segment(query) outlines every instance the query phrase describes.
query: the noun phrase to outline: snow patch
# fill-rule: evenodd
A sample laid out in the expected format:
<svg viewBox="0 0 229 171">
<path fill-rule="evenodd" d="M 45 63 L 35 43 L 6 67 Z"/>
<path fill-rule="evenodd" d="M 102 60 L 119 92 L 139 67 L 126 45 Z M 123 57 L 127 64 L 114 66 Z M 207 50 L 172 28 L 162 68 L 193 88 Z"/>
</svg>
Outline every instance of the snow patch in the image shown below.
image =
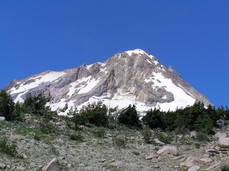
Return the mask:
<svg viewBox="0 0 229 171">
<path fill-rule="evenodd" d="M 94 78 L 92 79 L 87 81 L 87 82 L 83 88 L 81 88 L 79 92 L 78 93 L 78 94 L 82 94 L 86 93 L 90 91 L 97 85 L 101 78 L 96 79 Z"/>
<path fill-rule="evenodd" d="M 147 62 L 151 64 L 153 63 L 151 61 L 147 59 Z"/>
<path fill-rule="evenodd" d="M 65 72 L 50 72 L 44 75 L 33 77 L 28 80 L 34 79 L 34 81 L 30 83 L 21 85 L 17 89 L 14 87 L 11 89 L 10 94 L 22 93 L 23 92 L 27 90 L 32 89 L 38 86 L 42 83 L 48 82 L 52 82 L 52 81 L 56 80 L 62 76 L 65 75 Z"/>
<path fill-rule="evenodd" d="M 129 50 L 124 52 L 127 53 L 130 57 L 133 53 L 136 54 L 144 54 L 148 55 L 146 52 L 140 49 L 137 49 L 133 50 Z"/>
<path fill-rule="evenodd" d="M 86 66 L 87 70 L 89 70 L 92 66 L 93 64 L 89 65 Z"/>
<path fill-rule="evenodd" d="M 191 105 L 195 103 L 195 99 L 187 94 L 186 93 L 183 89 L 177 86 L 173 83 L 171 79 L 166 78 L 160 73 L 154 73 L 154 76 L 156 80 L 160 80 L 160 82 L 156 81 L 153 86 L 155 88 L 156 86 L 160 87 L 164 87 L 167 91 L 172 93 L 174 96 L 174 101 L 169 103 L 158 103 L 157 106 L 158 107 L 163 110 L 165 111 L 172 110 L 176 110 L 176 108 L 186 107 L 187 106 Z"/>
</svg>

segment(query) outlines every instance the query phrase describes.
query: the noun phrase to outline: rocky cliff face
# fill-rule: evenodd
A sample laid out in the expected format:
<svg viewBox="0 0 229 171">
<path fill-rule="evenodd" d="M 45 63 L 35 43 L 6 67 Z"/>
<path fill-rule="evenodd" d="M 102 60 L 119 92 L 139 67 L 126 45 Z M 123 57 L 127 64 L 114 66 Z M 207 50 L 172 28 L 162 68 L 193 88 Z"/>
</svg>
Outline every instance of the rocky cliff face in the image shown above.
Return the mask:
<svg viewBox="0 0 229 171">
<path fill-rule="evenodd" d="M 55 110 L 62 109 L 67 104 L 69 109 L 72 107 L 80 107 L 83 105 L 97 101 L 101 101 L 110 107 L 114 107 L 118 106 L 119 109 L 126 107 L 130 104 L 135 104 L 139 112 L 144 112 L 154 107 L 160 107 L 161 110 L 173 110 L 193 104 L 196 100 L 202 101 L 207 105 L 211 103 L 206 98 L 187 83 L 181 77 L 172 67 L 165 68 L 156 58 L 145 51 L 138 49 L 116 54 L 103 63 L 97 63 L 90 65 L 83 65 L 76 68 L 58 72 L 49 71 L 36 75 L 30 77 L 20 81 L 16 80 L 12 81 L 6 88 L 15 101 L 23 102 L 27 97 L 37 95 L 40 93 L 49 94 L 52 96 L 52 100 L 49 105 Z"/>
</svg>

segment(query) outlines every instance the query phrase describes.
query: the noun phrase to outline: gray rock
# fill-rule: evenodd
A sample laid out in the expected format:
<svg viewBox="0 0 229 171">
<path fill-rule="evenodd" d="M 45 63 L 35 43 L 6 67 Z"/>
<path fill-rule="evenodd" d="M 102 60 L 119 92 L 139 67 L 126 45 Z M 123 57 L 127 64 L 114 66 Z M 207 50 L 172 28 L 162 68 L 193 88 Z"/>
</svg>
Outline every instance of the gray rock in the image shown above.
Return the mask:
<svg viewBox="0 0 229 171">
<path fill-rule="evenodd" d="M 188 171 L 196 171 L 200 170 L 200 166 L 193 166 L 189 168 Z"/>
<path fill-rule="evenodd" d="M 6 165 L 2 163 L 0 163 L 0 169 L 5 169 L 6 167 Z"/>
<path fill-rule="evenodd" d="M 5 117 L 1 116 L 0 117 L 0 121 L 5 121 Z"/>
<path fill-rule="evenodd" d="M 25 171 L 27 169 L 24 167 L 18 166 L 14 169 L 17 171 Z"/>
</svg>

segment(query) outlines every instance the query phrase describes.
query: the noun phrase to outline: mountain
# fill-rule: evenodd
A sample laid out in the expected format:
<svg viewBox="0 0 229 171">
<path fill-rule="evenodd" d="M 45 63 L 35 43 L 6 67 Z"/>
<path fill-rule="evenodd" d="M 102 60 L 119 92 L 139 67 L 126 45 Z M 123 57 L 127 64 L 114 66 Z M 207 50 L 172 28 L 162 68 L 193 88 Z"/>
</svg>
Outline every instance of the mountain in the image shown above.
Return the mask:
<svg viewBox="0 0 229 171">
<path fill-rule="evenodd" d="M 138 111 L 143 113 L 152 108 L 157 107 L 164 111 L 173 110 L 191 105 L 197 100 L 202 101 L 207 105 L 211 104 L 206 97 L 205 97 L 192 87 L 185 81 L 181 77 L 172 67 L 166 67 L 161 64 L 156 57 L 151 55 L 146 51 L 139 49 L 135 49 L 116 54 L 104 62 L 99 62 L 89 65 L 83 65 L 73 69 L 68 69 L 60 72 L 48 71 L 29 77 L 23 80 L 13 80 L 5 89 L 12 97 L 14 101 L 23 102 L 27 97 L 36 95 L 43 93 L 46 95 L 51 95 L 52 98 L 49 104 L 53 110 L 61 110 L 67 103 L 68 107 L 68 111 L 72 107 L 76 107 L 80 108 L 84 105 L 97 101 L 101 101 L 109 107 L 114 107 L 118 106 L 119 109 L 125 108 L 130 104 L 135 104 Z"/>
</svg>

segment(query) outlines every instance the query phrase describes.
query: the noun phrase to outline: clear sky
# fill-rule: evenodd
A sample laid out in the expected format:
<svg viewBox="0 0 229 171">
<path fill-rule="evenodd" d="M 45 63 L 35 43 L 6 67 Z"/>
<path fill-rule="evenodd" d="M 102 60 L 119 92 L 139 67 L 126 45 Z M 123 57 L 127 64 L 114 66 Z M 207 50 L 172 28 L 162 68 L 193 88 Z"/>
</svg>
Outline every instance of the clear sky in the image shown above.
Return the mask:
<svg viewBox="0 0 229 171">
<path fill-rule="evenodd" d="M 0 0 L 0 7 L 0 89 L 4 88 L 11 80 L 16 79 L 20 80 L 32 75 L 48 70 L 58 71 L 70 68 L 74 68 L 83 64 L 89 64 L 100 61 L 104 61 L 115 53 L 138 48 L 149 51 L 150 53 L 158 58 L 160 62 L 166 66 L 171 65 L 188 82 L 201 93 L 208 97 L 211 102 L 217 106 L 222 105 L 224 106 L 229 105 L 229 37 L 229 0 L 36 0 Z"/>
</svg>

